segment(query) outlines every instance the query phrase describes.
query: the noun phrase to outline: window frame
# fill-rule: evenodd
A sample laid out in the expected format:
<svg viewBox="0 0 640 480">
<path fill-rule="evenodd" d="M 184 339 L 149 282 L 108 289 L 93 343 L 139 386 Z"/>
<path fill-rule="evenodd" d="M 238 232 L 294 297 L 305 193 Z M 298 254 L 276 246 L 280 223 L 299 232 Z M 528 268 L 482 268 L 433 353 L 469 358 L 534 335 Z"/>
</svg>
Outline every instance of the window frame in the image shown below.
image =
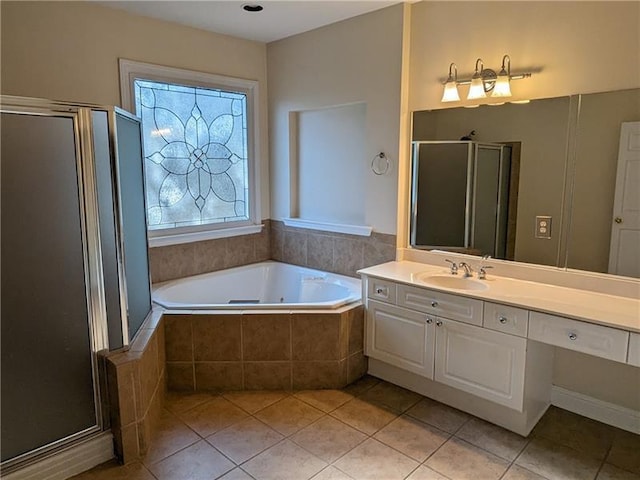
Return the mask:
<svg viewBox="0 0 640 480">
<path fill-rule="evenodd" d="M 246 94 L 247 138 L 248 199 L 248 220 L 212 223 L 201 225 L 172 227 L 159 229 L 147 229 L 150 247 L 162 246 L 261 232 L 260 177 L 259 147 L 260 143 L 259 102 L 259 85 L 257 81 L 146 63 L 119 58 L 121 106 L 135 116 L 135 80 L 171 83 L 193 87 L 219 89 Z"/>
</svg>

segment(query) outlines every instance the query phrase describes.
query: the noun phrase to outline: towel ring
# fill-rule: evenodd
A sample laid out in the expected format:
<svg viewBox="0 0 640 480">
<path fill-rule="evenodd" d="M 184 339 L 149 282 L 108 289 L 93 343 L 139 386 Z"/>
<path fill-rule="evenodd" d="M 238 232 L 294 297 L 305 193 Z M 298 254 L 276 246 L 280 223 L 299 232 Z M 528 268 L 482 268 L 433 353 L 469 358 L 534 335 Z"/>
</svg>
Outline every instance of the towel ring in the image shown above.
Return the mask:
<svg viewBox="0 0 640 480">
<path fill-rule="evenodd" d="M 375 175 L 382 175 L 386 174 L 389 170 L 390 166 L 390 162 L 388 158 L 384 152 L 381 152 L 374 156 L 371 162 L 371 169 Z M 380 168 L 380 162 L 377 162 L 381 159 L 385 160 L 382 168 Z"/>
</svg>

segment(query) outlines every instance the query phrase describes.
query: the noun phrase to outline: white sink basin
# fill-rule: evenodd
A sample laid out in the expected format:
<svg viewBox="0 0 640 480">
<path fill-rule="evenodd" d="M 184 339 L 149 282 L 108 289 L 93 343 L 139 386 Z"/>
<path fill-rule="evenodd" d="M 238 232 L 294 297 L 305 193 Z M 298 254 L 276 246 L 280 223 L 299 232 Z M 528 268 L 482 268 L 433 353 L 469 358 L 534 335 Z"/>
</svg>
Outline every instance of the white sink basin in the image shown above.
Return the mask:
<svg viewBox="0 0 640 480">
<path fill-rule="evenodd" d="M 477 280 L 470 278 L 465 278 L 460 276 L 446 275 L 435 275 L 428 273 L 417 276 L 417 280 L 429 285 L 451 289 L 466 290 L 484 290 L 488 289 L 488 285 L 482 281 Z"/>
</svg>

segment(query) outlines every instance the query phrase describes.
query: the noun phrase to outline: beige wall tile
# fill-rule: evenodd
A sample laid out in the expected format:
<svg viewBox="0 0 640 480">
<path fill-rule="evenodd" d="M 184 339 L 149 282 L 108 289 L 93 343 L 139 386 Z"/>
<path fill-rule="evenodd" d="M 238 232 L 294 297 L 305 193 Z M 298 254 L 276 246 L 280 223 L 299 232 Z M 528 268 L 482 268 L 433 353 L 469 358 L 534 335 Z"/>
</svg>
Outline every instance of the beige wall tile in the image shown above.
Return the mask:
<svg viewBox="0 0 640 480">
<path fill-rule="evenodd" d="M 114 444 L 117 456 L 121 459 L 124 464 L 126 464 L 137 461 L 140 457 L 138 434 L 138 428 L 136 422 L 120 429 L 119 434 L 114 434 Z"/>
<path fill-rule="evenodd" d="M 194 368 L 194 364 L 189 362 L 167 362 L 166 366 L 167 376 L 167 385 L 169 390 L 182 391 L 191 391 L 195 390 Z"/>
<path fill-rule="evenodd" d="M 195 362 L 195 383 L 197 391 L 218 391 L 239 390 L 243 388 L 242 373 L 242 366 L 241 362 Z"/>
<path fill-rule="evenodd" d="M 349 332 L 348 336 L 349 346 L 349 353 L 350 355 L 364 350 L 364 306 L 358 306 L 348 311 L 348 318 Z"/>
<path fill-rule="evenodd" d="M 341 334 L 341 318 L 340 314 L 294 314 L 292 321 L 292 354 L 294 360 L 341 360 L 340 346 Z"/>
<path fill-rule="evenodd" d="M 192 320 L 194 316 L 190 315 L 164 315 L 165 335 L 165 349 L 166 361 L 170 362 L 181 361 L 193 361 L 193 345 Z"/>
<path fill-rule="evenodd" d="M 291 364 L 288 362 L 244 362 L 244 389 L 249 390 L 291 390 Z"/>
<path fill-rule="evenodd" d="M 238 315 L 193 315 L 192 323 L 193 329 L 194 361 L 241 361 L 241 317 Z"/>
<path fill-rule="evenodd" d="M 271 361 L 290 360 L 290 348 L 291 336 L 290 329 L 291 315 L 285 314 L 279 315 L 242 315 L 242 326 L 243 360 L 254 361 L 262 360 Z"/>
<path fill-rule="evenodd" d="M 342 388 L 347 384 L 346 379 L 346 361 L 312 361 L 306 362 L 300 361 L 296 361 L 292 363 L 293 390 L 304 389 L 309 389 Z"/>
<path fill-rule="evenodd" d="M 347 360 L 347 383 L 350 384 L 356 381 L 365 375 L 367 371 L 368 367 L 368 358 L 362 353 L 364 352 L 360 352 L 349 356 Z"/>
<path fill-rule="evenodd" d="M 154 334 L 151 338 L 139 361 L 138 367 L 140 382 L 140 394 L 142 410 L 138 410 L 138 419 L 142 419 L 149 408 L 154 393 L 158 385 L 160 376 L 160 369 L 158 363 L 158 358 L 157 335 Z"/>
<path fill-rule="evenodd" d="M 220 238 L 222 239 L 217 239 L 193 243 L 194 247 L 194 268 L 190 275 L 218 271 L 225 268 L 225 263 L 224 259 L 226 254 L 227 242 L 227 238 Z"/>
</svg>

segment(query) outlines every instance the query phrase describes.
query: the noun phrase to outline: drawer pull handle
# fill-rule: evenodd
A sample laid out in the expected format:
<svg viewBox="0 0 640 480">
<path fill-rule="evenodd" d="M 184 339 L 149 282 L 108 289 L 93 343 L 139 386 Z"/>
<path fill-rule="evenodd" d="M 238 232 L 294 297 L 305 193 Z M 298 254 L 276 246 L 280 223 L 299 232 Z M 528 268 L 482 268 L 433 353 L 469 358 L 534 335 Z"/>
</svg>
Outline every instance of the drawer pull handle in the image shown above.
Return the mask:
<svg viewBox="0 0 640 480">
<path fill-rule="evenodd" d="M 379 295 L 387 295 L 387 288 L 383 288 L 379 287 L 374 291 Z"/>
<path fill-rule="evenodd" d="M 577 339 L 577 334 L 575 333 L 570 333 L 568 336 L 569 339 L 573 341 Z"/>
<path fill-rule="evenodd" d="M 427 318 L 426 322 L 427 324 L 431 324 L 433 323 L 433 319 L 431 318 Z"/>
<path fill-rule="evenodd" d="M 508 319 L 506 317 L 502 316 L 500 317 L 498 318 L 500 319 L 498 319 L 501 324 L 506 324 Z"/>
<path fill-rule="evenodd" d="M 432 307 L 435 308 L 438 306 L 438 302 L 436 301 L 432 301 L 431 304 Z"/>
<path fill-rule="evenodd" d="M 436 320 L 436 326 L 440 327 L 441 325 L 442 327 L 442 321 L 438 320 L 437 322 Z"/>
</svg>

